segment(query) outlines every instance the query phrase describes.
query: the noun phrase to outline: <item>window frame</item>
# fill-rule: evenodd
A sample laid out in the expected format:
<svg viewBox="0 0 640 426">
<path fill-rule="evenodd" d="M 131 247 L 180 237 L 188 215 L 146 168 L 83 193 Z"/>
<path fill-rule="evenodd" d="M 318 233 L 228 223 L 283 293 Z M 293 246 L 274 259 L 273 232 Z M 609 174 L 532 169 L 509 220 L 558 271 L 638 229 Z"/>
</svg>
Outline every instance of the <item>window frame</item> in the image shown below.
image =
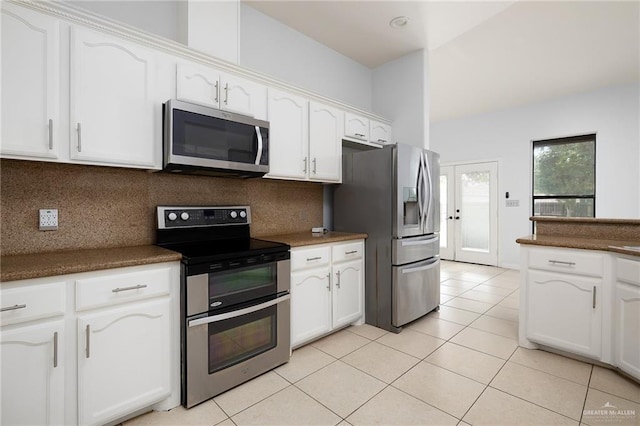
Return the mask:
<svg viewBox="0 0 640 426">
<path fill-rule="evenodd" d="M 582 135 L 549 139 L 532 140 L 531 147 L 531 216 L 535 218 L 535 206 L 536 200 L 555 199 L 559 200 L 564 199 L 593 199 L 593 217 L 596 217 L 596 197 L 597 193 L 596 189 L 597 175 L 596 177 L 597 163 L 597 138 L 596 132 Z M 593 195 L 535 195 L 535 149 L 540 146 L 556 145 L 578 143 L 581 142 L 593 142 L 594 155 L 593 164 Z M 535 233 L 535 220 L 532 224 L 533 233 Z"/>
</svg>

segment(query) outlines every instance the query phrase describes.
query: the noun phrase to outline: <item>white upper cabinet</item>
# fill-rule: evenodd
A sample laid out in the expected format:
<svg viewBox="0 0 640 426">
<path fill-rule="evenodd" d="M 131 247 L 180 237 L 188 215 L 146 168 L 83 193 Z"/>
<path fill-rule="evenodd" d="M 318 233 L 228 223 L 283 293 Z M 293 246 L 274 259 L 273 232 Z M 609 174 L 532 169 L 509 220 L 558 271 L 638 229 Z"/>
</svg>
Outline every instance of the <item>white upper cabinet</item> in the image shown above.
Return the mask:
<svg viewBox="0 0 640 426">
<path fill-rule="evenodd" d="M 45 159 L 57 159 L 59 154 L 59 129 L 61 124 L 58 116 L 59 104 L 59 21 L 43 15 L 3 2 L 1 30 L 2 38 L 1 50 L 2 64 L 2 128 L 0 149 L 3 156 Z"/>
<path fill-rule="evenodd" d="M 267 120 L 267 90 L 265 86 L 246 79 L 221 72 L 207 66 L 184 62 L 178 62 L 177 67 L 177 98 L 186 101 L 194 102 L 208 106 L 257 118 L 263 120 Z"/>
<path fill-rule="evenodd" d="M 384 144 L 388 144 L 393 143 L 392 138 L 391 130 L 391 126 L 377 121 L 371 120 L 370 123 L 370 141 L 374 143 Z"/>
<path fill-rule="evenodd" d="M 364 141 L 369 141 L 369 119 L 349 112 L 345 112 L 344 137 Z"/>
<path fill-rule="evenodd" d="M 310 110 L 309 127 L 309 149 L 310 167 L 308 167 L 308 174 L 309 180 L 328 182 L 341 182 L 341 163 L 342 145 L 341 141 L 342 129 L 342 115 L 341 111 L 334 107 L 311 101 L 309 106 Z"/>
<path fill-rule="evenodd" d="M 154 74 L 155 68 L 153 53 L 132 43 L 89 30 L 71 27 L 70 137 L 71 141 L 71 159 L 85 162 L 152 168 L 160 168 L 161 116 L 156 113 L 154 94 L 155 82 Z"/>
<path fill-rule="evenodd" d="M 268 97 L 268 115 L 270 123 L 269 138 L 269 164 L 270 170 L 267 176 L 270 177 L 305 180 L 309 169 L 308 152 L 309 130 L 308 101 L 304 98 L 293 94 L 269 88 Z"/>
</svg>

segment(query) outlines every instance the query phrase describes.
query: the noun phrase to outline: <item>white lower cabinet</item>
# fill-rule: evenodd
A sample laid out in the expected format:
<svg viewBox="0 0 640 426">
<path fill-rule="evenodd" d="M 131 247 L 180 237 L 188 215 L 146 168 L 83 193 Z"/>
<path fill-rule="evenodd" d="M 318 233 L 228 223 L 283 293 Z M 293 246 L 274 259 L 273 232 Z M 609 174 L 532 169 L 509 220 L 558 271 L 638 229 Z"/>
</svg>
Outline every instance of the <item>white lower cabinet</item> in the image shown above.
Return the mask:
<svg viewBox="0 0 640 426">
<path fill-rule="evenodd" d="M 618 367 L 640 381 L 640 260 L 635 260 L 624 258 L 617 258 L 617 279 L 615 293 L 615 318 L 614 325 L 616 333 L 615 340 L 615 360 Z"/>
<path fill-rule="evenodd" d="M 180 404 L 179 341 L 179 262 L 163 263 L 0 283 L 0 347 L 2 382 L 0 421 L 2 425 L 104 424 L 116 421 L 138 411 L 151 408 L 170 409 Z"/>
<path fill-rule="evenodd" d="M 351 241 L 353 242 L 315 245 L 291 249 L 291 341 L 292 347 L 296 347 L 343 327 L 363 320 L 364 280 L 364 240 Z"/>
<path fill-rule="evenodd" d="M 170 395 L 170 370 L 169 359 L 166 353 L 169 346 L 170 306 L 168 297 L 142 303 L 127 304 L 121 307 L 80 315 L 78 319 L 78 402 L 79 424 L 96 425 L 109 422 L 148 406 L 165 398 Z"/>
<path fill-rule="evenodd" d="M 2 329 L 0 336 L 0 349 L 2 385 L 0 415 L 0 425 L 56 425 L 65 424 L 64 409 L 64 396 L 65 392 L 64 373 L 64 321 L 58 320 L 38 324 L 22 325 L 9 330 Z"/>
<path fill-rule="evenodd" d="M 598 359 L 601 357 L 602 311 L 598 292 L 601 288 L 601 278 L 585 277 L 546 271 L 528 270 L 527 297 L 528 301 L 527 312 L 527 337 L 532 341 Z"/>
</svg>

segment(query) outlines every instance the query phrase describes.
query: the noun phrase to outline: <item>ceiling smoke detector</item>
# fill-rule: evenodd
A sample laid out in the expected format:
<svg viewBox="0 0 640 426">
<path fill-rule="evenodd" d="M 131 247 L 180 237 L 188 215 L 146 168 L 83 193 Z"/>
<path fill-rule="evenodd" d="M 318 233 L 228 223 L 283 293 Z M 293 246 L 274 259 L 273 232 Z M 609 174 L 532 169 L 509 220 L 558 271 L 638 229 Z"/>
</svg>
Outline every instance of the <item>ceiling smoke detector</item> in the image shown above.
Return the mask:
<svg viewBox="0 0 640 426">
<path fill-rule="evenodd" d="M 404 27 L 408 24 L 409 20 L 406 16 L 400 16 L 393 18 L 389 23 L 390 27 L 395 28 L 400 28 Z"/>
</svg>

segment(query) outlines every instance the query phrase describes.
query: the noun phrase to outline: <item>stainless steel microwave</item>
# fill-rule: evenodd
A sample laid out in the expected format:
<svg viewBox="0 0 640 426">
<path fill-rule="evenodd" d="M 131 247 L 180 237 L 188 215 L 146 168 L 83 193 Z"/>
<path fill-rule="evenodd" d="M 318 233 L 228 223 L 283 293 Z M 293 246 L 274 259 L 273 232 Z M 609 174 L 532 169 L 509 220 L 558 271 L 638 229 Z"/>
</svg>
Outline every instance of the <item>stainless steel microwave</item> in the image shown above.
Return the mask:
<svg viewBox="0 0 640 426">
<path fill-rule="evenodd" d="M 269 172 L 269 123 L 255 118 L 178 100 L 172 98 L 163 105 L 164 121 L 163 170 L 178 173 L 187 173 L 220 176 L 259 177 Z"/>
</svg>

